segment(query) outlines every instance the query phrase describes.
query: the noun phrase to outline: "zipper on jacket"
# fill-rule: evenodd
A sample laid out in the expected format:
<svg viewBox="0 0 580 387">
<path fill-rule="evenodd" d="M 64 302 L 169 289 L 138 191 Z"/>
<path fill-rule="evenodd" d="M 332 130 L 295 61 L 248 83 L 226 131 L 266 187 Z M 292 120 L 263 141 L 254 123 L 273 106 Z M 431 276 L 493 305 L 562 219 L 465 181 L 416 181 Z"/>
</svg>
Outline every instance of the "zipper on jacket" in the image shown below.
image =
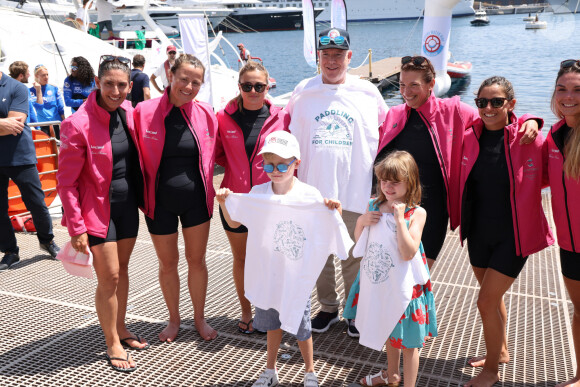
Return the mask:
<svg viewBox="0 0 580 387">
<path fill-rule="evenodd" d="M 208 209 L 209 216 L 213 215 L 209 212 L 209 204 L 207 198 L 207 194 L 208 190 L 206 182 L 205 170 L 203 164 L 203 157 L 201 145 L 199 138 L 190 119 L 187 114 L 180 107 L 180 110 L 182 110 L 182 114 L 185 118 L 189 126 L 192 133 L 196 140 L 198 148 L 199 154 L 199 162 L 201 167 L 202 179 L 206 195 L 206 205 Z"/>
<path fill-rule="evenodd" d="M 570 236 L 570 239 L 572 247 L 573 252 L 576 252 L 574 241 L 574 238 L 572 233 L 572 229 L 569 210 L 568 203 L 568 199 L 566 186 L 565 179 L 565 173 L 563 169 L 562 172 L 562 182 L 564 194 L 564 201 L 567 219 Z"/>
<path fill-rule="evenodd" d="M 509 146 L 509 131 L 507 131 L 507 140 L 504 139 L 504 145 L 506 152 L 511 173 L 511 179 L 510 183 L 513 188 L 513 195 L 514 207 L 512 211 L 515 215 L 515 221 L 516 229 L 514 230 L 517 236 L 518 241 L 519 245 L 519 250 L 520 256 L 524 257 L 523 256 L 521 240 L 519 230 L 518 212 L 517 211 L 516 195 L 515 191 L 516 191 L 515 177 L 513 169 L 511 154 L 511 150 Z"/>
<path fill-rule="evenodd" d="M 435 145 L 436 150 L 443 168 L 442 174 L 444 178 L 444 182 L 446 186 L 447 198 L 448 210 L 450 207 L 450 202 L 449 184 L 448 180 L 447 171 L 445 167 L 445 161 L 442 154 L 437 138 L 434 131 L 432 127 L 428 121 L 423 114 L 417 111 L 427 126 L 429 131 L 431 132 L 431 136 Z"/>
</svg>

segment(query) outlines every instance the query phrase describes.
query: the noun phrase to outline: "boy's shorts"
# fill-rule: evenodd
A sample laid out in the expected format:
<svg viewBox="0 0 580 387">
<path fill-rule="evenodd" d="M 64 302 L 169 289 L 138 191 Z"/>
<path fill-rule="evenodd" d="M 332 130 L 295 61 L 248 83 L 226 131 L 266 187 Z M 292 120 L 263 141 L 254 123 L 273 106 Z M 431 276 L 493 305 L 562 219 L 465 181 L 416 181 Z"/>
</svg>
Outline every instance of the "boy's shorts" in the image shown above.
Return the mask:
<svg viewBox="0 0 580 387">
<path fill-rule="evenodd" d="M 270 309 L 266 310 L 255 307 L 255 314 L 253 324 L 254 329 L 265 331 L 277 330 L 282 326 L 279 318 L 279 312 L 274 309 Z M 304 341 L 310 338 L 312 334 L 311 327 L 311 321 L 310 317 L 311 309 L 311 303 L 309 299 L 297 333 L 295 336 L 298 341 Z"/>
</svg>

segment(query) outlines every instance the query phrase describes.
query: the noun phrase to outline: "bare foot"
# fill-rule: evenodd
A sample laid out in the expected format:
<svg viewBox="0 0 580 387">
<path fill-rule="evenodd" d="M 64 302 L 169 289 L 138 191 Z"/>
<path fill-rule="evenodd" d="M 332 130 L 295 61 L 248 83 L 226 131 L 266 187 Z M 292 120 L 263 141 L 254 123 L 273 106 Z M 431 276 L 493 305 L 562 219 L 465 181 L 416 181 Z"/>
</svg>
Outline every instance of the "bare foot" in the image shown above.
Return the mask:
<svg viewBox="0 0 580 387">
<path fill-rule="evenodd" d="M 576 377 L 566 382 L 556 385 L 556 387 L 580 387 L 580 377 Z"/>
<path fill-rule="evenodd" d="M 376 386 L 395 385 L 400 382 L 400 378 L 397 374 L 390 377 L 388 377 L 386 370 L 381 370 L 379 375 L 379 373 L 373 375 L 369 375 L 371 378 L 371 384 L 367 384 L 366 377 L 361 379 L 358 383 L 362 386 Z"/>
<path fill-rule="evenodd" d="M 136 364 L 130 355 L 128 356 L 127 352 L 123 348 L 120 344 L 116 344 L 106 350 L 107 356 L 111 359 L 110 361 L 113 366 L 125 369 L 132 368 L 136 366 Z M 114 359 L 112 358 L 128 359 L 128 361 Z"/>
<path fill-rule="evenodd" d="M 483 369 L 476 377 L 472 379 L 463 386 L 467 387 L 471 386 L 478 387 L 492 387 L 495 383 L 499 381 L 499 373 L 496 373 Z"/>
<path fill-rule="evenodd" d="M 206 321 L 205 319 L 200 319 L 199 322 L 196 318 L 195 321 L 195 325 L 196 329 L 200 335 L 204 340 L 209 341 L 215 339 L 217 336 L 217 331 L 212 328 Z"/>
<path fill-rule="evenodd" d="M 477 356 L 468 360 L 468 363 L 473 367 L 483 367 L 485 363 L 486 357 L 487 356 Z M 505 364 L 509 363 L 510 358 L 509 353 L 504 353 L 506 354 L 501 353 L 499 361 L 499 364 Z"/>
<path fill-rule="evenodd" d="M 173 342 L 176 338 L 178 334 L 180 326 L 180 322 L 175 322 L 169 321 L 169 322 L 166 328 L 162 330 L 159 335 L 159 340 L 163 342 L 169 342 L 167 343 Z"/>
</svg>

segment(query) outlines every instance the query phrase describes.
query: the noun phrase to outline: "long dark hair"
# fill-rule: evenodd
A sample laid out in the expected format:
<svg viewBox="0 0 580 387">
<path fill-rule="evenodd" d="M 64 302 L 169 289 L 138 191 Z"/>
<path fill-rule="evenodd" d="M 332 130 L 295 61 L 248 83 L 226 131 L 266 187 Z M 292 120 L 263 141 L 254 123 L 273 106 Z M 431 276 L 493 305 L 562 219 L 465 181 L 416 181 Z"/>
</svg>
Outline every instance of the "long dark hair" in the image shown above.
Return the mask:
<svg viewBox="0 0 580 387">
<path fill-rule="evenodd" d="M 94 70 L 90 64 L 87 59 L 81 56 L 73 58 L 71 62 L 76 62 L 78 69 L 75 78 L 84 86 L 90 86 L 94 80 L 95 76 Z"/>
</svg>

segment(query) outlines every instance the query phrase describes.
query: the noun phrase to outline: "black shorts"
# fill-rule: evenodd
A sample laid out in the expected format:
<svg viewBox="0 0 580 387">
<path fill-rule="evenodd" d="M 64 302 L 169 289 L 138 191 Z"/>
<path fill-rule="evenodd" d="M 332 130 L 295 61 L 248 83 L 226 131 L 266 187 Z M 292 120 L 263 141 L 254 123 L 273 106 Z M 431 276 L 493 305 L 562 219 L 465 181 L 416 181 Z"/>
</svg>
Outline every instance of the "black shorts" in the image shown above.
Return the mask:
<svg viewBox="0 0 580 387">
<path fill-rule="evenodd" d="M 240 227 L 234 228 L 230 227 L 226 221 L 222 211 L 221 207 L 219 207 L 219 213 L 221 222 L 223 227 L 225 231 L 228 231 L 234 233 L 248 233 L 248 229 L 243 225 L 238 226 Z"/>
<path fill-rule="evenodd" d="M 189 208 L 180 213 L 176 213 L 169 210 L 161 203 L 157 200 L 154 213 L 154 219 L 145 216 L 147 226 L 150 234 L 157 235 L 168 235 L 177 233 L 178 227 L 178 222 L 181 221 L 182 228 L 186 228 L 196 226 L 204 223 L 212 219 L 204 202 L 203 204 L 197 203 Z"/>
<path fill-rule="evenodd" d="M 100 32 L 104 32 L 105 28 L 110 32 L 113 32 L 112 20 L 104 20 L 106 21 L 102 21 L 98 22 L 99 30 Z"/>
<path fill-rule="evenodd" d="M 580 281 L 580 253 L 571 252 L 560 248 L 560 258 L 562 274 L 565 277 L 572 280 Z"/>
<path fill-rule="evenodd" d="M 136 238 L 138 233 L 139 225 L 139 216 L 137 204 L 124 202 L 111 203 L 111 216 L 108 229 L 107 236 L 103 238 L 88 234 L 88 238 L 89 246 L 91 247 L 108 242 L 115 242 L 123 239 Z"/>
<path fill-rule="evenodd" d="M 494 238 L 483 232 L 478 233 L 473 233 L 467 237 L 468 249 L 469 257 L 471 265 L 478 268 L 491 268 L 505 275 L 513 278 L 517 278 L 527 260 L 527 257 L 517 256 L 515 242 L 512 234 L 504 234 L 502 238 Z"/>
</svg>

